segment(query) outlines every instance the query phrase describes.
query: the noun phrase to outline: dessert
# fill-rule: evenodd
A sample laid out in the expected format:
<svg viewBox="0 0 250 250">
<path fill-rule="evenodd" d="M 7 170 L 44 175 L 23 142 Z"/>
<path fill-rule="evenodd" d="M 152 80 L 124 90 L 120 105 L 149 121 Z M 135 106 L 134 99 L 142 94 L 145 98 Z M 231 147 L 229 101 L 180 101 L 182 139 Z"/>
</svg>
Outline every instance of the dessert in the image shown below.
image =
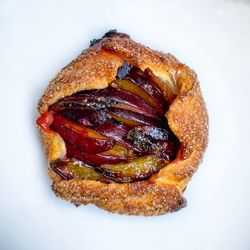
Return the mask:
<svg viewBox="0 0 250 250">
<path fill-rule="evenodd" d="M 134 215 L 158 215 L 177 210 L 185 206 L 186 201 L 182 194 L 188 182 L 199 165 L 207 145 L 208 129 L 208 117 L 198 81 L 195 73 L 171 55 L 152 50 L 133 41 L 127 34 L 110 31 L 100 39 L 92 40 L 90 48 L 84 51 L 58 74 L 51 82 L 38 104 L 39 117 L 37 123 L 49 162 L 49 175 L 53 182 L 52 188 L 56 195 L 79 205 L 91 203 L 112 212 Z"/>
</svg>

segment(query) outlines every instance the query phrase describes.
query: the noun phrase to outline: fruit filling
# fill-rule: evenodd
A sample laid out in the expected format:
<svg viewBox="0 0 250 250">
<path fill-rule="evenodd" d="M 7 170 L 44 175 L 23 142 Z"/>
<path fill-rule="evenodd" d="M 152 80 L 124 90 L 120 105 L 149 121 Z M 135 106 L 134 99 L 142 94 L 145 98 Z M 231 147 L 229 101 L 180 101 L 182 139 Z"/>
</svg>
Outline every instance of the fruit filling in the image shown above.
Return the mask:
<svg viewBox="0 0 250 250">
<path fill-rule="evenodd" d="M 144 72 L 126 62 L 118 70 L 116 79 L 110 83 L 108 87 L 104 89 L 82 91 L 67 97 L 61 99 L 49 107 L 49 111 L 38 119 L 38 125 L 43 129 L 57 132 L 65 142 L 67 154 L 65 159 L 55 161 L 50 164 L 51 168 L 64 179 L 81 179 L 96 180 L 104 182 L 129 182 L 142 180 L 148 178 L 175 159 L 179 146 L 179 142 L 177 138 L 170 129 L 165 114 L 169 105 L 159 87 L 154 81 L 147 69 Z"/>
</svg>

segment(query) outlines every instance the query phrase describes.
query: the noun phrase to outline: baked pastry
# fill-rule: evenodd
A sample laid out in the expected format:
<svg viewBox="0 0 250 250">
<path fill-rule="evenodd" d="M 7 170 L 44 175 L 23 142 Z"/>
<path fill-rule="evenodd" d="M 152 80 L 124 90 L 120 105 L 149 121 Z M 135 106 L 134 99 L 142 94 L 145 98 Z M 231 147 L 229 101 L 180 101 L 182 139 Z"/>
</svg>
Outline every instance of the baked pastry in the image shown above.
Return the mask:
<svg viewBox="0 0 250 250">
<path fill-rule="evenodd" d="M 37 126 L 41 134 L 49 164 L 49 175 L 53 182 L 52 188 L 56 195 L 77 205 L 92 203 L 111 212 L 133 215 L 158 215 L 178 210 L 187 204 L 183 194 L 188 182 L 196 170 L 202 158 L 207 145 L 208 135 L 208 116 L 195 72 L 180 62 L 172 55 L 152 50 L 131 40 L 127 34 L 117 32 L 113 30 L 105 34 L 101 39 L 93 40 L 89 48 L 85 50 L 74 60 L 59 72 L 49 85 L 38 104 L 38 110 L 41 116 L 37 119 Z"/>
</svg>

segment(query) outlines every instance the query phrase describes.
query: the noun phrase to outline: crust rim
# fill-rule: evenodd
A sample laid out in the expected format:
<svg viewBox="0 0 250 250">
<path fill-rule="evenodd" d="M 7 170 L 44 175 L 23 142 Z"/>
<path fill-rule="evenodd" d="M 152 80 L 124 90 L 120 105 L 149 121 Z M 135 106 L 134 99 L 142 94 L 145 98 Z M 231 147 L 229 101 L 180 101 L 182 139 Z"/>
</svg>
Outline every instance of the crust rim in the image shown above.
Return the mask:
<svg viewBox="0 0 250 250">
<path fill-rule="evenodd" d="M 128 37 L 120 36 L 118 32 L 116 35 L 103 39 L 92 47 L 84 51 L 68 65 L 52 80 L 38 104 L 38 110 L 40 114 L 44 113 L 52 103 L 63 97 L 82 90 L 97 88 L 104 88 L 114 79 L 117 70 L 125 60 L 143 70 L 148 68 L 158 77 L 162 80 L 162 88 L 169 80 L 169 74 L 176 74 L 179 78 L 180 85 L 177 96 L 167 112 L 166 116 L 171 129 L 182 143 L 182 150 L 177 159 L 165 167 L 147 181 L 142 181 L 122 184 L 118 183 L 107 184 L 96 181 L 86 180 L 62 180 L 49 166 L 49 175 L 53 182 L 52 189 L 56 195 L 77 205 L 91 203 L 108 211 L 121 214 L 136 215 L 158 215 L 178 210 L 186 205 L 186 201 L 183 196 L 183 192 L 187 184 L 197 169 L 207 146 L 208 134 L 208 118 L 206 108 L 195 72 L 180 62 L 172 55 L 152 50 L 132 40 Z M 60 154 L 54 142 L 59 136 L 55 133 L 51 134 L 39 129 L 49 162 Z M 181 71 L 180 78 L 178 75 Z"/>
</svg>

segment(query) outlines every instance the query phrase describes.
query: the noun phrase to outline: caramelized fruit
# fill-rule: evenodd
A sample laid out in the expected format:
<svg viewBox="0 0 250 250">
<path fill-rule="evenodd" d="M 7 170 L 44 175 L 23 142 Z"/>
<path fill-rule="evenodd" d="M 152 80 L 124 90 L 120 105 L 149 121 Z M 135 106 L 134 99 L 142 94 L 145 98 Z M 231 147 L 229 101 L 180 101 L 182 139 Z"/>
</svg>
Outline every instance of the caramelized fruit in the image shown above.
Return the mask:
<svg viewBox="0 0 250 250">
<path fill-rule="evenodd" d="M 147 178 L 158 171 L 168 163 L 175 158 L 179 146 L 179 142 L 168 126 L 165 116 L 168 106 L 162 93 L 148 71 L 143 72 L 136 67 L 132 67 L 129 63 L 126 63 L 118 69 L 117 79 L 110 83 L 108 87 L 104 89 L 82 91 L 62 99 L 50 106 L 50 110 L 45 119 L 41 117 L 38 121 L 41 128 L 51 129 L 59 133 L 65 142 L 67 151 L 67 159 L 51 164 L 51 166 L 63 179 L 87 179 L 104 181 L 111 180 L 119 182 L 128 182 L 141 180 Z"/>
<path fill-rule="evenodd" d="M 155 118 L 143 115 L 129 110 L 117 108 L 109 108 L 109 113 L 112 117 L 118 121 L 130 126 L 148 125 L 161 126 L 161 121 Z"/>
<path fill-rule="evenodd" d="M 113 179 L 120 182 L 128 182 L 143 179 L 150 176 L 158 171 L 163 167 L 164 167 L 167 162 L 153 155 L 146 155 L 133 160 L 133 161 L 127 163 L 113 164 L 106 164 L 102 165 L 98 168 L 102 173 L 105 176 Z"/>
<path fill-rule="evenodd" d="M 140 152 L 143 152 L 156 155 L 167 160 L 173 160 L 177 151 L 178 145 L 178 140 L 170 130 L 165 128 L 159 128 L 152 126 L 139 126 L 130 130 L 127 134 L 127 140 L 133 144 Z"/>
<path fill-rule="evenodd" d="M 66 179 L 72 179 L 70 178 L 81 179 L 96 180 L 109 181 L 99 172 L 98 172 L 90 166 L 82 162 L 76 161 L 71 161 L 59 161 L 51 162 L 50 164 L 51 168 L 63 178 Z"/>
<path fill-rule="evenodd" d="M 78 123 L 72 121 L 64 117 L 55 115 L 54 118 L 53 124 L 53 128 L 58 132 L 65 141 L 75 145 L 80 149 L 83 151 L 88 152 L 96 153 L 108 150 L 114 146 L 114 140 L 103 136 L 88 128 Z"/>
<path fill-rule="evenodd" d="M 79 149 L 73 145 L 68 144 L 66 145 L 67 149 L 67 156 L 71 158 L 75 158 L 84 162 L 92 166 L 98 166 L 102 164 L 115 164 L 123 161 L 127 161 L 129 159 L 128 158 L 118 154 L 116 153 L 114 154 L 113 155 L 111 151 L 108 155 L 105 150 L 102 155 L 102 153 L 89 153 L 85 151 Z"/>
<path fill-rule="evenodd" d="M 168 106 L 168 104 L 165 99 L 161 91 L 157 86 L 157 85 L 154 80 L 156 78 L 152 79 L 152 73 L 151 75 L 148 69 L 147 69 L 143 72 L 134 67 L 125 78 L 126 79 L 131 81 L 146 92 L 149 95 L 160 105 L 163 110 L 166 110 Z"/>
<path fill-rule="evenodd" d="M 53 122 L 54 119 L 53 112 L 51 111 L 47 112 L 46 112 L 41 115 L 37 120 L 37 124 L 39 127 L 47 132 L 50 132 L 50 126 Z"/>
<path fill-rule="evenodd" d="M 146 103 L 152 107 L 159 111 L 159 113 L 164 114 L 164 112 L 161 105 L 153 98 L 152 98 L 150 94 L 144 91 L 145 90 L 136 85 L 133 81 L 127 80 L 117 80 L 113 82 L 112 81 L 111 86 L 128 92 L 138 96 L 139 97 Z"/>
<path fill-rule="evenodd" d="M 110 105 L 107 106 L 111 107 L 115 105 L 115 104 L 120 103 L 126 104 L 139 109 L 144 113 L 148 115 L 149 116 L 158 117 L 158 113 L 155 109 L 148 105 L 136 95 L 133 94 L 117 88 L 112 88 L 114 87 L 110 86 L 105 89 L 102 89 L 95 92 L 96 96 L 96 98 L 102 98 L 111 100 L 114 102 Z"/>
<path fill-rule="evenodd" d="M 106 124 L 102 124 L 91 127 L 94 130 L 98 133 L 107 137 L 113 138 L 115 140 L 121 142 L 123 142 L 126 135 L 130 130 L 131 128 L 128 126 L 124 124 L 104 123 Z"/>
<path fill-rule="evenodd" d="M 79 107 L 75 107 L 73 108 L 66 108 L 60 111 L 59 113 L 63 116 L 69 119 L 77 122 L 82 124 L 83 125 L 87 126 L 94 125 L 102 124 L 108 121 L 107 111 L 104 109 L 100 109 L 98 110 L 89 108 Z"/>
</svg>

